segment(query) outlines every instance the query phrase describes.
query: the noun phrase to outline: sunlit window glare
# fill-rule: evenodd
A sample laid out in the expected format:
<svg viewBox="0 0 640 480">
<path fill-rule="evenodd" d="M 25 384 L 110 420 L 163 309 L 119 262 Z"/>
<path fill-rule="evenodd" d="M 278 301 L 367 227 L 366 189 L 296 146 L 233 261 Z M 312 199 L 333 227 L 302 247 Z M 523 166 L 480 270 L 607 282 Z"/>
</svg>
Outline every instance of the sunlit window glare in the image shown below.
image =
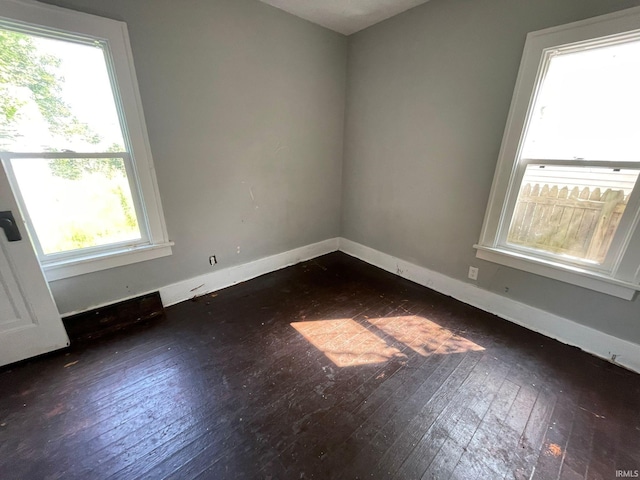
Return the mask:
<svg viewBox="0 0 640 480">
<path fill-rule="evenodd" d="M 4 51 L 1 62 L 4 72 L 0 78 L 0 93 L 3 97 L 3 108 L 12 113 L 3 118 L 0 127 L 0 150 L 16 152 L 66 151 L 83 152 L 122 151 L 125 147 L 103 49 L 100 44 L 88 45 L 0 29 L 1 45 Z"/>
<path fill-rule="evenodd" d="M 637 130 L 640 120 L 640 91 L 637 87 L 640 83 L 640 40 L 568 53 L 553 54 L 549 61 L 546 74 L 535 102 L 521 158 L 545 159 L 638 161 L 640 150 L 640 137 Z"/>
</svg>

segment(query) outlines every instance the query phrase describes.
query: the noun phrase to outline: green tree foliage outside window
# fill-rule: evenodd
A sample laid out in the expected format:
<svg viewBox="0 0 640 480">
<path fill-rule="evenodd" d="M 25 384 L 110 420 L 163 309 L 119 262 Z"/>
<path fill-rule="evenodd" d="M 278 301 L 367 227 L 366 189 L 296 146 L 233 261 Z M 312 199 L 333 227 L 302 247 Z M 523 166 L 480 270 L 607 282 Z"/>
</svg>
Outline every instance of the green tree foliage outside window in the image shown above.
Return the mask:
<svg viewBox="0 0 640 480">
<path fill-rule="evenodd" d="M 39 52 L 32 36 L 17 32 L 0 29 L 0 138 L 11 139 L 18 135 L 14 128 L 24 102 L 12 95 L 10 86 L 28 88 L 40 112 L 50 127 L 51 132 L 66 139 L 79 138 L 90 144 L 97 145 L 102 138 L 74 116 L 61 96 L 61 89 L 64 79 L 58 72 L 61 61 L 55 56 Z M 104 160 L 100 159 L 87 159 L 80 161 L 72 159 L 51 159 L 49 163 L 52 173 L 57 176 L 72 180 L 80 179 L 84 173 L 103 173 L 110 178 L 117 174 L 126 176 L 123 162 L 117 158 Z M 125 151 L 121 145 L 114 144 L 106 151 L 115 152 Z"/>
</svg>

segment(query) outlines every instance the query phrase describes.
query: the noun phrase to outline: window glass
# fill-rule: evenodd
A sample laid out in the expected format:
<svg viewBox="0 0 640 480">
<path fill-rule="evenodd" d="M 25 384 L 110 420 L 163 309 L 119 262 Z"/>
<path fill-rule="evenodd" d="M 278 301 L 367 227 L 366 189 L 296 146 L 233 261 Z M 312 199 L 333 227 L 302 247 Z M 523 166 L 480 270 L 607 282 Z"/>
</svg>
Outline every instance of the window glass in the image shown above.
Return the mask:
<svg viewBox="0 0 640 480">
<path fill-rule="evenodd" d="M 123 159 L 119 158 L 89 159 L 29 159 L 12 160 L 12 169 L 42 252 L 45 255 L 121 242 L 139 240 L 141 235 Z"/>
<path fill-rule="evenodd" d="M 638 176 L 639 170 L 602 167 L 563 166 L 528 164 L 523 178 L 507 239 L 510 244 L 583 260 L 599 264 L 603 263 L 619 224 Z"/>
<path fill-rule="evenodd" d="M 84 152 L 125 151 L 125 145 L 107 67 L 102 43 L 96 42 L 90 45 L 49 38 L 8 30 L 0 29 L 0 149 L 4 151 L 21 152 L 62 152 L 67 151 Z"/>
<path fill-rule="evenodd" d="M 33 242 L 40 257 L 94 247 L 138 241 L 143 239 L 125 163 L 128 159 L 105 56 L 104 46 L 101 42 L 79 43 L 0 29 L 0 88 L 2 107 L 0 118 L 0 149 L 13 153 L 48 153 L 48 158 L 10 158 L 10 174 L 27 217 Z M 70 153 L 81 153 L 89 158 L 64 157 Z M 104 157 L 105 153 L 113 153 L 113 157 Z"/>
<path fill-rule="evenodd" d="M 526 164 L 518 190 L 518 197 L 511 213 L 506 244 L 536 250 L 562 258 L 582 260 L 596 264 L 604 263 L 638 177 L 638 170 L 619 168 L 627 162 L 640 161 L 640 88 L 640 41 L 635 40 L 596 47 L 584 46 L 564 51 L 554 50 L 547 52 L 544 66 L 545 70 L 529 120 L 519 161 Z M 611 167 L 601 166 L 603 161 L 611 163 Z"/>
<path fill-rule="evenodd" d="M 565 53 L 551 52 L 546 73 L 533 108 L 521 157 L 532 159 L 569 159 L 632 161 L 640 161 L 640 87 L 640 41 L 629 42 Z"/>
</svg>

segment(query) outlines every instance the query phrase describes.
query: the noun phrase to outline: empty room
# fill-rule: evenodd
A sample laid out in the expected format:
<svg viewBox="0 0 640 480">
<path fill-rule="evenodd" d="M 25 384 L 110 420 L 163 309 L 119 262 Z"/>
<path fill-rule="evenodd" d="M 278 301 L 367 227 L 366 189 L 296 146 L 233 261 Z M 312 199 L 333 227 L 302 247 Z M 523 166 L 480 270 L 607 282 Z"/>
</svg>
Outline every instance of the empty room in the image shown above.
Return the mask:
<svg viewBox="0 0 640 480">
<path fill-rule="evenodd" d="M 608 479 L 640 477 L 640 25 L 639 0 L 0 0 L 0 477 L 4 480 L 59 479 Z"/>
</svg>

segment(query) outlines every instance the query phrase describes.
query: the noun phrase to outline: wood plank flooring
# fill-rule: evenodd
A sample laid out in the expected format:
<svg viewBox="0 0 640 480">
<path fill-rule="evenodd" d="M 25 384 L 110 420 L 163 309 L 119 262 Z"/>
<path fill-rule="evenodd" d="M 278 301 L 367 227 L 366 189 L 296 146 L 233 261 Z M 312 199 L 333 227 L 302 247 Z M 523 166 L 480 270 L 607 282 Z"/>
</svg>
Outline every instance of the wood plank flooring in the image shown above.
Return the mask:
<svg viewBox="0 0 640 480">
<path fill-rule="evenodd" d="M 379 479 L 613 479 L 640 469 L 640 375 L 634 374 L 336 252 L 170 308 L 165 319 L 62 352 L 0 370 L 0 479 L 254 479 L 347 478 Z"/>
</svg>

